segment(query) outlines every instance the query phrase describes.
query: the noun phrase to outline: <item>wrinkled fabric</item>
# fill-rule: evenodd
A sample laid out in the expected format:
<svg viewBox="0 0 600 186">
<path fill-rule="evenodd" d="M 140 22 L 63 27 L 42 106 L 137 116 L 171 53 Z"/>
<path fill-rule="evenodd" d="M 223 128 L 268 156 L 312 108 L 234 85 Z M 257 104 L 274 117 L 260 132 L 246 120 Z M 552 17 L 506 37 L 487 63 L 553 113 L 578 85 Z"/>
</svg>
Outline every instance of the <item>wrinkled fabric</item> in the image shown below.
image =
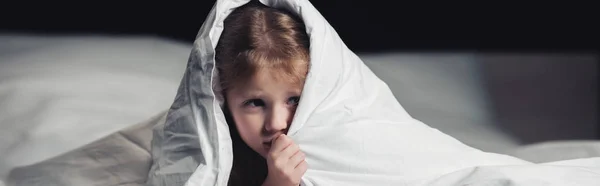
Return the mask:
<svg viewBox="0 0 600 186">
<path fill-rule="evenodd" d="M 298 108 L 289 130 L 288 134 L 300 147 L 305 154 L 309 167 L 302 179 L 301 185 L 460 185 L 468 184 L 485 185 L 544 185 L 548 184 L 589 185 L 600 183 L 599 163 L 572 166 L 560 165 L 540 165 L 502 154 L 487 153 L 471 147 L 411 117 L 398 102 L 386 84 L 382 81 L 345 45 L 336 32 L 308 0 L 260 0 L 267 6 L 286 9 L 297 14 L 304 20 L 311 44 L 310 52 L 311 64 Z M 178 185 L 203 186 L 208 185 L 223 186 L 227 185 L 233 159 L 231 139 L 221 106 L 222 100 L 218 91 L 214 55 L 214 48 L 223 29 L 223 21 L 232 10 L 250 1 L 248 0 L 217 0 L 200 30 L 193 47 L 187 67 L 175 100 L 169 112 L 164 127 L 156 128 L 152 145 L 152 154 L 154 162 L 150 171 L 148 183 L 152 185 Z"/>
<path fill-rule="evenodd" d="M 150 153 L 152 134 L 152 128 L 163 124 L 166 118 L 166 110 L 146 120 L 104 137 L 91 143 L 60 155 L 37 163 L 12 169 L 7 180 L 7 186 L 121 186 L 137 186 L 144 185 L 147 180 L 147 174 L 152 162 Z"/>
</svg>

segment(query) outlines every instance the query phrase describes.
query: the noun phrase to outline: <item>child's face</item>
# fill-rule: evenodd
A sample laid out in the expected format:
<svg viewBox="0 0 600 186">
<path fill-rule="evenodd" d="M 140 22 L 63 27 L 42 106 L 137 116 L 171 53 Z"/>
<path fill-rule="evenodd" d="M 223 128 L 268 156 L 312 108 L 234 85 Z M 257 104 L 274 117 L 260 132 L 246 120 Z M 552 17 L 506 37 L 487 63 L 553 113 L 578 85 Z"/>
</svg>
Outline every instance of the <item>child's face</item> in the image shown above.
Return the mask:
<svg viewBox="0 0 600 186">
<path fill-rule="evenodd" d="M 301 84 L 291 84 L 284 81 L 278 81 L 273 78 L 271 74 L 276 72 L 263 71 L 258 73 L 241 86 L 234 87 L 227 92 L 227 103 L 241 137 L 247 145 L 262 156 L 265 157 L 269 151 L 271 141 L 277 136 L 281 134 L 286 134 L 295 113 L 300 97 L 303 85 Z"/>
</svg>

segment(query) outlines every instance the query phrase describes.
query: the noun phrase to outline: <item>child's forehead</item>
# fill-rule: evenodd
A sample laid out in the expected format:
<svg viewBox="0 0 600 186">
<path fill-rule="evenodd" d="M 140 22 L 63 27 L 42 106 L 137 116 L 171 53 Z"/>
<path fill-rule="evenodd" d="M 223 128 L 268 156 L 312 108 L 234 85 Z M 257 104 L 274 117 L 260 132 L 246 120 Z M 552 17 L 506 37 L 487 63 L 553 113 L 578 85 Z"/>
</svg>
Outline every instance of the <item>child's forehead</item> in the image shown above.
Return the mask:
<svg viewBox="0 0 600 186">
<path fill-rule="evenodd" d="M 276 74 L 279 72 L 275 72 L 265 71 L 261 72 L 257 71 L 259 73 L 256 73 L 250 77 L 244 78 L 240 78 L 234 87 L 236 89 L 240 92 L 245 92 L 274 90 L 279 89 L 297 90 L 301 90 L 303 87 L 304 81 L 299 82 L 289 78 L 282 77 L 281 78 L 282 74 Z"/>
<path fill-rule="evenodd" d="M 243 88 L 250 89 L 258 87 L 271 86 L 289 87 L 291 88 L 300 87 L 303 83 L 296 82 L 294 78 L 290 78 L 288 74 L 283 73 L 279 71 L 258 71 L 250 77 L 246 78 L 242 78 L 240 83 Z"/>
<path fill-rule="evenodd" d="M 257 68 L 248 78 L 245 78 L 252 81 L 266 81 L 280 83 L 293 83 L 295 79 L 299 79 L 298 74 L 294 74 L 286 71 L 287 70 L 283 68 L 271 67 L 265 67 L 261 68 Z"/>
</svg>

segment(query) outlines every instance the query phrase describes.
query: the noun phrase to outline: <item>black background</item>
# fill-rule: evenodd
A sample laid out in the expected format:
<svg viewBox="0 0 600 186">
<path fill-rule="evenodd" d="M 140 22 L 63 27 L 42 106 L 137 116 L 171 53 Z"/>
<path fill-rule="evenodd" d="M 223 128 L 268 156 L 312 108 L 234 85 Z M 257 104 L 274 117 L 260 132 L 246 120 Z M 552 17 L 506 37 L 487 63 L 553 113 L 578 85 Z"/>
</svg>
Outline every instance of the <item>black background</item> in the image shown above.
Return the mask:
<svg viewBox="0 0 600 186">
<path fill-rule="evenodd" d="M 478 4 L 474 2 L 439 2 L 385 1 L 313 0 L 313 4 L 337 31 L 347 45 L 356 52 L 366 52 L 391 50 L 400 51 L 467 51 L 509 52 L 520 51 L 565 52 L 588 52 L 597 50 L 598 14 L 591 4 L 570 3 L 554 4 L 540 1 L 536 4 L 514 3 L 492 3 Z M 71 34 L 124 34 L 161 36 L 187 42 L 192 42 L 215 0 L 200 1 L 110 2 L 106 1 L 98 2 L 7 2 L 2 7 L 0 31 L 14 33 Z"/>
</svg>

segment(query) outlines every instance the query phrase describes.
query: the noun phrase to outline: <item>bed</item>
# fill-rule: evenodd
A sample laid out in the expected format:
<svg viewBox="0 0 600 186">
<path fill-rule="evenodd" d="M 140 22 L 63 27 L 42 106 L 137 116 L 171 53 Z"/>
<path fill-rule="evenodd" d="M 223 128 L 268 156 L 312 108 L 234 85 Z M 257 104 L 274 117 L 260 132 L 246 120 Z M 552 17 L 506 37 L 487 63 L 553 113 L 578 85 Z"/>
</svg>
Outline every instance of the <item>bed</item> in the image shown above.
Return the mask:
<svg viewBox="0 0 600 186">
<path fill-rule="evenodd" d="M 120 131 L 130 137 L 140 136 L 138 146 L 144 147 L 144 140 L 149 134 L 149 127 L 160 122 L 162 115 L 172 102 L 180 82 L 192 44 L 179 42 L 157 37 L 143 36 L 68 35 L 55 36 L 12 34 L 0 34 L 0 128 L 0 176 L 5 179 L 14 168 L 39 164 L 51 158 L 59 158 L 69 152 L 103 139 Z M 485 58 L 487 54 L 462 52 L 452 53 L 410 53 L 388 52 L 384 53 L 365 53 L 359 55 L 378 76 L 387 83 L 396 97 L 411 115 L 429 125 L 460 140 L 464 143 L 485 151 L 511 154 L 530 161 L 543 162 L 575 158 L 600 156 L 600 142 L 589 138 L 578 140 L 557 140 L 531 144 L 514 135 L 497 123 L 493 100 L 485 80 L 480 61 Z M 597 61 L 597 56 L 590 55 L 580 59 L 586 61 Z M 586 125 L 586 130 L 595 130 L 598 126 Z M 27 174 L 27 169 L 19 169 L 20 175 Z M 146 168 L 141 162 L 138 169 Z"/>
</svg>

